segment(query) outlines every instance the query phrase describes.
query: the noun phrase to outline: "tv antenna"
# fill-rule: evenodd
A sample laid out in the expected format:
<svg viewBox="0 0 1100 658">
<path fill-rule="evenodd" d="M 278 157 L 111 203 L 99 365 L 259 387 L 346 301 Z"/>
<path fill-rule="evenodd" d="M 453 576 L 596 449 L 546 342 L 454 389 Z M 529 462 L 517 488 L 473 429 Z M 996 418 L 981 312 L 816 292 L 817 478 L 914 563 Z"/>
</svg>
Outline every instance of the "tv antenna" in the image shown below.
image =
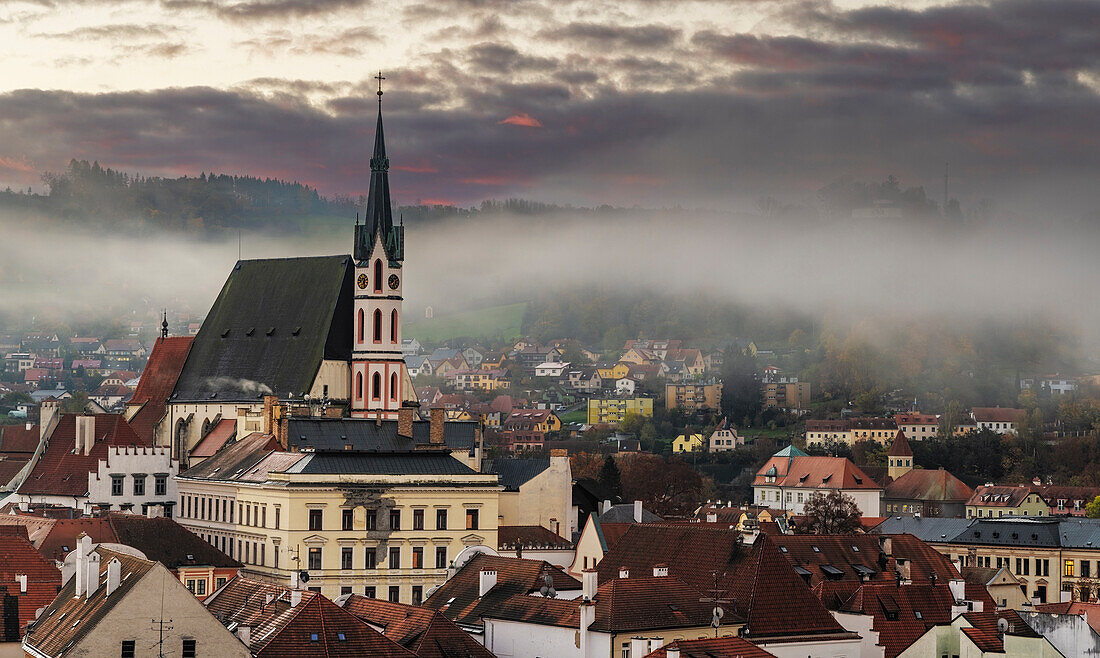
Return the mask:
<svg viewBox="0 0 1100 658">
<path fill-rule="evenodd" d="M 164 637 L 165 631 L 169 631 L 174 629 L 173 620 L 164 618 L 164 580 L 165 576 L 162 571 L 161 576 L 160 609 L 159 619 L 151 619 L 151 630 L 157 630 L 159 638 L 156 645 L 158 658 L 167 658 L 164 649 Z"/>
<path fill-rule="evenodd" d="M 721 597 L 727 592 L 718 587 L 719 575 L 717 570 L 712 572 L 714 580 L 714 587 L 710 591 L 713 596 L 700 598 L 700 602 L 704 603 L 708 603 L 713 605 L 711 626 L 714 628 L 715 637 L 717 639 L 722 618 L 724 617 L 725 612 L 720 604 L 732 604 L 734 600 Z M 722 574 L 723 577 L 727 574 Z"/>
</svg>

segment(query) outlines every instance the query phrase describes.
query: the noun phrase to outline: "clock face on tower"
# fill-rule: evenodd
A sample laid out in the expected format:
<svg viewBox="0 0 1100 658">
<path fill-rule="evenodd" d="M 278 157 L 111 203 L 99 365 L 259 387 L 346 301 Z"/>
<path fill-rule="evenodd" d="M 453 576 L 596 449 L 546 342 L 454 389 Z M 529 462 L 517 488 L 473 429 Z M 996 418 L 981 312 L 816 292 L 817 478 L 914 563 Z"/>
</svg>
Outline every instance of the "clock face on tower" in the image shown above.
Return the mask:
<svg viewBox="0 0 1100 658">
<path fill-rule="evenodd" d="M 365 273 L 361 273 L 357 279 L 357 284 L 360 289 L 366 289 L 368 284 L 368 278 Z"/>
<path fill-rule="evenodd" d="M 388 284 L 391 290 L 395 290 L 399 287 L 400 283 L 399 277 L 395 274 L 391 274 L 388 279 Z"/>
</svg>

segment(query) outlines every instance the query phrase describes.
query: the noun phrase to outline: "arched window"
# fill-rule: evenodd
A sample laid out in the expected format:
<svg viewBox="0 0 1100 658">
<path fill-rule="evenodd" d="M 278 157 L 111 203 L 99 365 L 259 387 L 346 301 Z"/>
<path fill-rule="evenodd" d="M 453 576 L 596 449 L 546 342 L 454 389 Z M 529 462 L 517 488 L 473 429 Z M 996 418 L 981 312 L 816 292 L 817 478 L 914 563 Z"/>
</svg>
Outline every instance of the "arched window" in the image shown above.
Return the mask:
<svg viewBox="0 0 1100 658">
<path fill-rule="evenodd" d="M 376 259 L 374 266 L 374 292 L 382 292 L 382 264 L 380 259 Z"/>
<path fill-rule="evenodd" d="M 397 376 L 396 373 L 392 373 L 390 379 L 390 396 L 391 400 L 397 400 L 398 394 Z"/>
<path fill-rule="evenodd" d="M 358 328 L 357 332 L 358 338 L 358 342 L 361 343 L 364 341 L 364 310 L 360 309 L 358 312 Z"/>
<path fill-rule="evenodd" d="M 374 312 L 374 321 L 373 338 L 374 342 L 381 342 L 382 338 L 382 314 L 380 309 L 376 309 Z"/>
<path fill-rule="evenodd" d="M 381 400 L 381 388 L 382 384 L 381 375 L 377 372 L 373 374 L 372 383 L 372 398 L 376 400 Z"/>
<path fill-rule="evenodd" d="M 391 323 L 390 327 L 391 333 L 391 342 L 395 344 L 398 342 L 398 313 L 395 308 L 391 313 Z"/>
<path fill-rule="evenodd" d="M 363 377 L 362 373 L 356 373 L 356 399 L 362 399 L 363 395 Z"/>
</svg>

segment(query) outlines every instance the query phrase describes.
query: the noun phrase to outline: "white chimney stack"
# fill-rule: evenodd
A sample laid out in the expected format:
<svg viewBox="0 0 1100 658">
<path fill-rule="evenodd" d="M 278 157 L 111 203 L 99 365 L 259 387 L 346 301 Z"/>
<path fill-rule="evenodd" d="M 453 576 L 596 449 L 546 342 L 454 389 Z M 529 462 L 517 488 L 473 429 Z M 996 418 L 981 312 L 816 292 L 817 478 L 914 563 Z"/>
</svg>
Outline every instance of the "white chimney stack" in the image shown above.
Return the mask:
<svg viewBox="0 0 1100 658">
<path fill-rule="evenodd" d="M 106 595 L 109 596 L 118 589 L 121 581 L 121 562 L 116 558 L 112 558 L 107 567 Z"/>
<path fill-rule="evenodd" d="M 39 415 L 39 419 L 40 439 L 47 437 L 52 429 L 56 419 L 59 415 L 59 402 L 55 400 L 46 400 L 41 403 Z"/>
<path fill-rule="evenodd" d="M 250 634 L 251 628 L 248 626 L 239 626 L 237 629 L 237 636 L 240 641 L 246 646 L 250 646 Z"/>
<path fill-rule="evenodd" d="M 647 638 L 641 637 L 633 637 L 630 641 L 630 658 L 643 658 L 650 653 L 648 649 L 649 642 Z"/>
<path fill-rule="evenodd" d="M 711 512 L 706 515 L 706 519 L 708 523 L 716 523 L 718 519 L 718 517 L 716 513 Z"/>
<path fill-rule="evenodd" d="M 634 509 L 633 514 L 635 523 L 641 523 L 642 519 L 642 501 L 638 500 L 634 500 Z"/>
<path fill-rule="evenodd" d="M 96 593 L 99 587 L 100 569 L 100 555 L 93 551 L 87 556 L 87 570 L 86 593 L 89 598 Z"/>
<path fill-rule="evenodd" d="M 481 570 L 479 576 L 479 598 L 484 596 L 497 584 L 497 570 Z"/>
<path fill-rule="evenodd" d="M 606 498 L 603 502 L 602 513 L 606 514 L 611 508 L 612 505 L 611 500 L 607 499 Z"/>
<path fill-rule="evenodd" d="M 20 593 L 27 594 L 27 578 L 28 578 L 26 574 L 17 574 L 16 578 L 19 584 Z"/>
<path fill-rule="evenodd" d="M 300 604 L 302 596 L 301 590 L 293 590 L 290 594 L 290 603 L 291 607 L 295 607 Z"/>
<path fill-rule="evenodd" d="M 76 435 L 76 442 L 77 452 L 81 452 L 85 456 L 89 455 L 95 441 L 95 415 L 77 416 Z"/>
<path fill-rule="evenodd" d="M 965 581 L 961 579 L 952 579 L 948 581 L 949 589 L 953 597 L 957 601 L 961 601 L 965 600 Z"/>
<path fill-rule="evenodd" d="M 680 658 L 680 648 L 666 648 L 666 658 Z"/>
<path fill-rule="evenodd" d="M 629 570 L 624 566 L 625 567 L 620 567 L 619 574 L 619 578 L 622 579 L 627 579 L 629 576 Z"/>
<path fill-rule="evenodd" d="M 582 573 L 582 596 L 590 600 L 594 598 L 598 590 L 598 573 L 594 570 L 584 570 Z"/>
<path fill-rule="evenodd" d="M 74 597 L 78 598 L 84 594 L 86 590 L 87 570 L 87 557 L 91 550 L 91 539 L 87 534 L 82 532 L 78 538 L 77 545 L 75 549 L 76 553 L 75 588 Z"/>
</svg>

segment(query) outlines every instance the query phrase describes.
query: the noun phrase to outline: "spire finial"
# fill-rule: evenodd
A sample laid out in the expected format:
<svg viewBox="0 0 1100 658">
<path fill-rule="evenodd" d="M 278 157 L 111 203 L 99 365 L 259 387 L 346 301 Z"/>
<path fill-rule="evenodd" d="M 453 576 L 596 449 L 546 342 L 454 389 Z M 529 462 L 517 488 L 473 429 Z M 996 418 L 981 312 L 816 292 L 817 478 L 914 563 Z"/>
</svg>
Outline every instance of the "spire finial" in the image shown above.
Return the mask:
<svg viewBox="0 0 1100 658">
<path fill-rule="evenodd" d="M 162 319 L 161 328 L 162 338 L 167 338 L 169 331 L 169 327 L 167 319 L 167 314 L 166 309 L 164 309 Z"/>
<path fill-rule="evenodd" d="M 378 88 L 377 93 L 379 105 L 381 105 L 382 97 L 383 93 L 382 88 L 382 81 L 386 79 L 382 74 L 380 70 L 375 78 L 378 82 Z"/>
</svg>

